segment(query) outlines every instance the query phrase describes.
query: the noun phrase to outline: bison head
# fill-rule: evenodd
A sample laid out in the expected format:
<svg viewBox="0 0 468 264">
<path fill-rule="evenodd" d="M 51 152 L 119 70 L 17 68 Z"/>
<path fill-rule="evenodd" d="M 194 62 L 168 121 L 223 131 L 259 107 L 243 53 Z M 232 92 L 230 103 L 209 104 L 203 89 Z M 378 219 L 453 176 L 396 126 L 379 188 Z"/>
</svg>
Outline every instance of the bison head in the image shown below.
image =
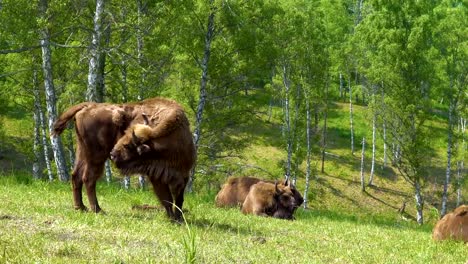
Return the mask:
<svg viewBox="0 0 468 264">
<path fill-rule="evenodd" d="M 296 208 L 298 207 L 296 199 L 292 190 L 290 186 L 284 185 L 280 185 L 280 187 L 276 181 L 275 186 L 275 192 L 274 199 L 276 206 L 272 216 L 276 218 L 287 219 L 291 220 L 294 219 L 293 214 Z"/>
<path fill-rule="evenodd" d="M 155 158 L 155 147 L 151 137 L 152 129 L 151 127 L 145 124 L 136 124 L 126 131 L 125 135 L 120 138 L 110 153 L 110 157 L 117 167 L 124 172 L 132 173 L 131 169 L 135 168 L 136 164 L 141 165 L 145 160 L 149 160 L 151 157 Z"/>
<path fill-rule="evenodd" d="M 303 204 L 304 200 L 300 192 L 296 189 L 295 185 L 294 185 L 288 181 L 288 178 L 284 183 L 285 186 L 289 186 L 294 197 L 295 201 L 295 206 L 294 210 L 295 210 Z"/>
</svg>

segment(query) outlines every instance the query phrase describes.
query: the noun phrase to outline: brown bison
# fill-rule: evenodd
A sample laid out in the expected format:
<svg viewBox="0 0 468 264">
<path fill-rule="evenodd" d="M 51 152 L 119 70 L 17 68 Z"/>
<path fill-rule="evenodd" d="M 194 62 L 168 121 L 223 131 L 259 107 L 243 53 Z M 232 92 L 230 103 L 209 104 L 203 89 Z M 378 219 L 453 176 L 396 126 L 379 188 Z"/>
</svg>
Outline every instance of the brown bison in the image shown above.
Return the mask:
<svg viewBox="0 0 468 264">
<path fill-rule="evenodd" d="M 157 195 L 161 202 L 169 200 L 167 193 L 171 193 L 179 201 L 178 206 L 182 207 L 183 195 L 179 191 L 181 185 L 185 186 L 189 172 L 195 161 L 195 152 L 189 128 L 189 123 L 181 106 L 174 101 L 161 98 L 153 98 L 139 102 L 124 104 L 116 104 L 85 102 L 71 107 L 61 115 L 54 125 L 54 134 L 58 135 L 63 132 L 68 122 L 74 117 L 77 142 L 76 159 L 72 176 L 72 183 L 75 209 L 87 210 L 82 200 L 82 186 L 85 185 L 91 210 L 95 212 L 101 211 L 96 195 L 96 182 L 103 172 L 104 165 L 115 145 L 119 146 L 113 153 L 117 167 L 121 168 L 124 173 L 141 173 L 149 176 Z M 121 146 L 131 151 L 136 150 L 138 157 L 121 156 Z M 147 134 L 145 138 L 137 139 L 134 134 L 141 134 L 147 128 L 151 128 L 151 133 Z M 171 218 L 176 216 L 172 210 L 168 214 Z M 174 160 L 174 156 L 178 156 L 178 161 Z M 173 189 L 174 193 L 172 193 L 167 189 Z"/>
<path fill-rule="evenodd" d="M 255 184 L 259 182 L 268 182 L 273 184 L 273 181 L 265 180 L 260 179 L 252 177 L 230 177 L 218 193 L 215 199 L 215 202 L 218 207 L 233 207 L 238 206 L 243 204 L 251 187 Z M 303 198 L 299 191 L 291 184 L 289 184 L 291 190 L 293 194 L 297 206 L 294 210 L 298 208 L 303 202 Z M 288 181 L 284 181 L 283 185 L 288 186 Z"/>
<path fill-rule="evenodd" d="M 282 219 L 287 219 L 292 220 L 293 218 L 294 209 L 298 207 L 290 187 L 282 184 L 266 182 L 261 181 L 251 186 L 249 191 L 242 206 L 241 211 L 245 214 L 251 214 L 263 216 L 269 216 Z"/>
<path fill-rule="evenodd" d="M 443 240 L 450 239 L 463 241 L 468 243 L 468 205 L 461 205 L 452 212 L 447 214 L 441 219 L 437 223 L 434 228 L 433 233 L 433 240 Z"/>
</svg>

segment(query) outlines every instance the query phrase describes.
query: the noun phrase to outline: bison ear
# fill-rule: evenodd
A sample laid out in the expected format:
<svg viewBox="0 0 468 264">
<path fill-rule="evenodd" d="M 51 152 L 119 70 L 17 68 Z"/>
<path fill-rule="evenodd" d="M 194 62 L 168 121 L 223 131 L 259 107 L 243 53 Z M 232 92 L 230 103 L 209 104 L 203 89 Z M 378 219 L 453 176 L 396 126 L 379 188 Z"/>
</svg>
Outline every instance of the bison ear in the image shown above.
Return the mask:
<svg viewBox="0 0 468 264">
<path fill-rule="evenodd" d="M 282 193 L 280 189 L 278 187 L 278 182 L 276 179 L 275 184 L 275 194 L 278 195 Z"/>
<path fill-rule="evenodd" d="M 137 151 L 140 156 L 145 153 L 150 151 L 150 147 L 148 145 L 144 144 L 141 145 L 137 147 Z"/>
</svg>

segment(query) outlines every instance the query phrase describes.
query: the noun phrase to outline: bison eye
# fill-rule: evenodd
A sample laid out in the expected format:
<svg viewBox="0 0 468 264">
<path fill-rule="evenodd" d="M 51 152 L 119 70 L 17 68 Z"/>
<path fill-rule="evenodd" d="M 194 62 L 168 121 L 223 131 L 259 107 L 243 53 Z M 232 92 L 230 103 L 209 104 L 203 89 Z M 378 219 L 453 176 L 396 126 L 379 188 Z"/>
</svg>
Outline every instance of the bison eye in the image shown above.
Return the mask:
<svg viewBox="0 0 468 264">
<path fill-rule="evenodd" d="M 130 150 L 130 144 L 124 144 L 124 148 L 128 150 L 129 148 Z"/>
</svg>

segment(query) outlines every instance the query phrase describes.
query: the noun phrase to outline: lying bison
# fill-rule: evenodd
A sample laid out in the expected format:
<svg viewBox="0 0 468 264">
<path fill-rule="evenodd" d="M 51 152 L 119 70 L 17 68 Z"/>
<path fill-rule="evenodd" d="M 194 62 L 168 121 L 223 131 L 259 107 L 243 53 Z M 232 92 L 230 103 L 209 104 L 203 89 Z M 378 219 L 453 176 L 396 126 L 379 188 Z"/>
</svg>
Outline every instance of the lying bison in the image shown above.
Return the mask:
<svg viewBox="0 0 468 264">
<path fill-rule="evenodd" d="M 74 117 L 77 142 L 76 159 L 72 176 L 72 183 L 75 209 L 87 210 L 82 200 L 82 186 L 85 185 L 91 210 L 95 212 L 101 211 L 96 195 L 96 181 L 102 175 L 105 161 L 110 157 L 122 172 L 144 174 L 149 177 L 157 196 L 166 209 L 168 216 L 174 219 L 179 219 L 180 215 L 172 206 L 172 202 L 182 209 L 183 197 L 183 190 L 188 180 L 189 173 L 195 161 L 195 150 L 190 132 L 188 120 L 181 106 L 174 101 L 161 98 L 152 98 L 140 102 L 124 104 L 114 104 L 86 102 L 71 107 L 61 115 L 54 125 L 54 134 L 58 135 L 63 132 L 68 122 Z"/>
<path fill-rule="evenodd" d="M 255 184 L 259 182 L 268 182 L 273 184 L 273 181 L 264 180 L 252 177 L 230 177 L 226 183 L 222 187 L 215 198 L 215 202 L 218 207 L 233 207 L 238 206 L 243 204 L 248 194 L 251 187 Z M 303 198 L 299 191 L 291 184 L 289 184 L 291 191 L 296 202 L 296 206 L 297 206 L 294 210 L 298 207 L 303 203 Z M 288 186 L 288 181 L 284 181 L 283 185 Z"/>
<path fill-rule="evenodd" d="M 292 192 L 290 187 L 282 184 L 266 182 L 261 181 L 253 185 L 252 185 L 242 205 L 241 211 L 245 214 L 251 214 L 263 216 L 270 216 L 276 218 L 292 220 L 294 211 L 297 207 L 297 203 Z"/>
<path fill-rule="evenodd" d="M 437 223 L 434 228 L 433 233 L 433 240 L 443 240 L 450 239 L 463 241 L 468 243 L 468 205 L 461 205 L 452 212 L 447 214 L 441 219 Z"/>
</svg>

